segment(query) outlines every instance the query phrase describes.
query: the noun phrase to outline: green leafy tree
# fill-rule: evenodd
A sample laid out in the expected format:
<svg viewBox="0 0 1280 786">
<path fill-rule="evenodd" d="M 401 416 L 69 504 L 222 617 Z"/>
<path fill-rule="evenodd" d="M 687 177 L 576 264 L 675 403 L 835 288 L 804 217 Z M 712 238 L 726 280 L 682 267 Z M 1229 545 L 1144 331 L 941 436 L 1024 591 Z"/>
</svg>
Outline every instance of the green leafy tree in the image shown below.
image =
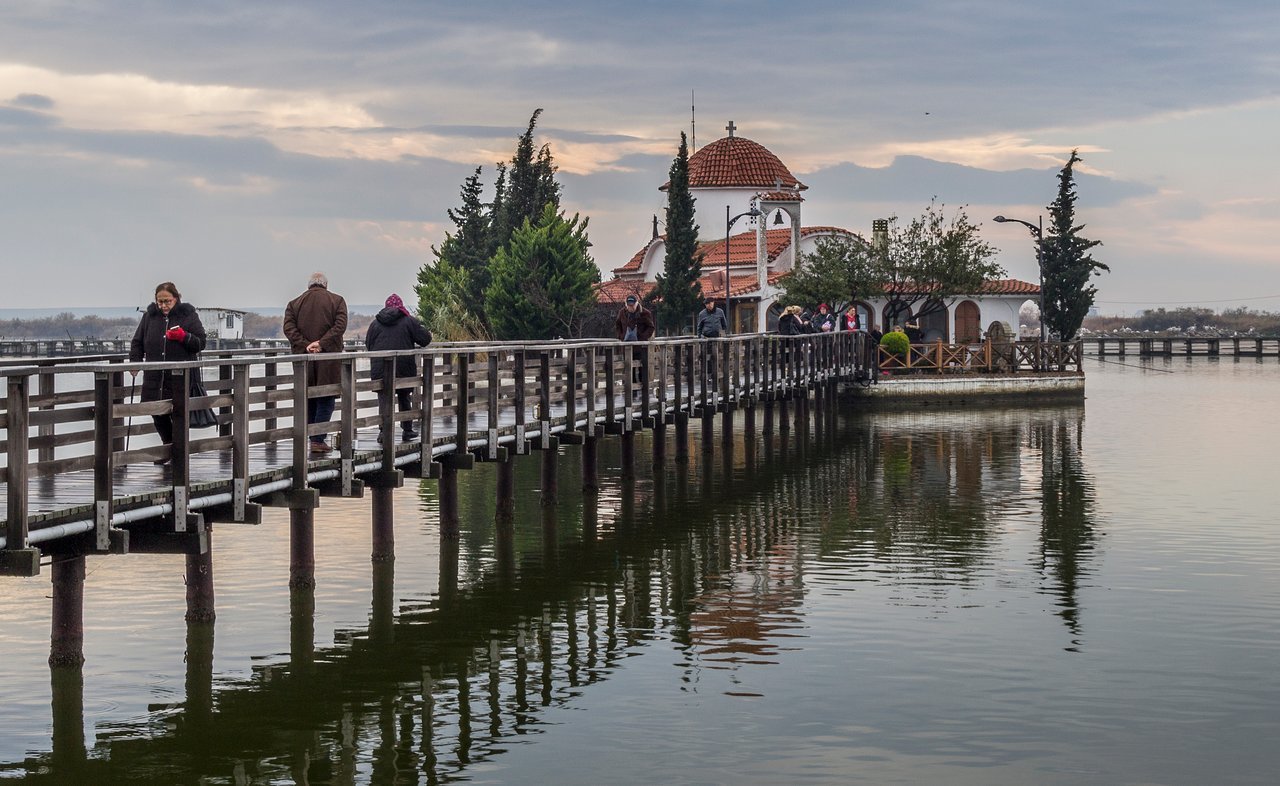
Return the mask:
<svg viewBox="0 0 1280 786">
<path fill-rule="evenodd" d="M 467 270 L 446 257 L 438 257 L 434 265 L 425 266 L 419 271 L 415 290 L 418 300 L 418 314 L 423 323 L 431 330 L 435 339 L 454 341 L 488 340 L 491 334 L 481 316 L 472 306 L 480 302 L 472 299 L 469 290 L 473 280 Z"/>
<path fill-rule="evenodd" d="M 958 296 L 978 293 L 984 281 L 1002 276 L 1005 271 L 991 259 L 996 250 L 980 238 L 978 225 L 971 223 L 963 208 L 959 208 L 951 218 L 947 220 L 945 207 L 932 200 L 922 215 L 902 227 L 895 216 L 889 219 L 888 243 L 882 257 L 883 287 L 882 294 L 891 302 L 890 311 L 898 313 L 910 311 L 916 319 L 944 309 Z"/>
<path fill-rule="evenodd" d="M 1094 302 L 1097 290 L 1089 281 L 1101 271 L 1110 271 L 1108 266 L 1093 259 L 1088 251 L 1102 242 L 1081 237 L 1084 225 L 1076 225 L 1074 215 L 1077 198 L 1073 169 L 1074 164 L 1082 160 L 1073 149 L 1068 161 L 1058 175 L 1059 187 L 1057 198 L 1048 208 L 1051 217 L 1048 237 L 1043 239 L 1043 284 L 1044 320 L 1050 334 L 1065 342 L 1074 338 Z"/>
<path fill-rule="evenodd" d="M 492 279 L 487 292 L 488 314 L 497 337 L 504 340 L 525 339 L 534 340 L 580 336 L 582 320 L 596 307 L 595 285 L 600 282 L 600 271 L 588 253 L 587 221 L 576 216 L 567 221 L 552 203 L 547 203 L 537 224 L 526 220 L 512 235 L 509 243 L 498 251 L 491 264 Z"/>
<path fill-rule="evenodd" d="M 691 317 L 703 303 L 700 282 L 702 255 L 698 250 L 698 227 L 694 221 L 694 200 L 689 189 L 688 148 L 686 135 L 682 132 L 677 156 L 670 167 L 666 214 L 667 231 L 663 272 L 656 277 L 656 286 L 650 299 L 658 327 L 666 334 L 678 333 L 692 323 Z"/>
<path fill-rule="evenodd" d="M 819 238 L 812 253 L 802 254 L 797 268 L 782 281 L 781 303 L 812 307 L 819 303 L 829 303 L 837 313 L 859 299 L 871 298 L 881 294 L 885 280 L 882 254 L 875 250 L 863 239 L 854 235 Z"/>
</svg>

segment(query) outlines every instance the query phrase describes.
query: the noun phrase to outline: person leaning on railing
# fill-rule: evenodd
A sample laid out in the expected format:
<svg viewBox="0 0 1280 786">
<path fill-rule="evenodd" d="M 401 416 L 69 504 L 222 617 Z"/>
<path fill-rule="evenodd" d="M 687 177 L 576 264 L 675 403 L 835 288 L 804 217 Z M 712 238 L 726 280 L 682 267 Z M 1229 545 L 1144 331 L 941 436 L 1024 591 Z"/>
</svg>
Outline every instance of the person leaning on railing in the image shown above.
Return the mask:
<svg viewBox="0 0 1280 786">
<path fill-rule="evenodd" d="M 156 287 L 154 302 L 149 305 L 141 318 L 130 345 L 130 362 L 186 361 L 195 360 L 206 344 L 206 334 L 195 307 L 182 301 L 175 284 L 164 281 Z M 144 370 L 141 401 L 145 402 L 172 399 L 183 376 L 165 370 Z M 173 442 L 173 424 L 171 414 L 152 415 L 157 433 L 165 445 Z M 155 460 L 157 464 L 168 463 L 169 457 Z"/>
</svg>

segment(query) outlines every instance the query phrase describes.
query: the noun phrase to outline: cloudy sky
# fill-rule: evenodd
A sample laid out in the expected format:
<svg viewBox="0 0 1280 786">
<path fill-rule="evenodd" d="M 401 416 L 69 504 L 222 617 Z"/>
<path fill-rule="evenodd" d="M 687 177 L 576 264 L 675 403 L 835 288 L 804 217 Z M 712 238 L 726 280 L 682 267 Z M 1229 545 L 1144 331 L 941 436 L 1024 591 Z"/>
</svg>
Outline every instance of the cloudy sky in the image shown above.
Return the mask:
<svg viewBox="0 0 1280 786">
<path fill-rule="evenodd" d="M 1184 304 L 1280 310 L 1280 152 L 1280 5 L 1273 0 L 875 1 L 865 0 L 510 3 L 418 0 L 201 0 L 26 0 L 0 4 L 0 308 L 118 306 L 145 303 L 157 281 L 172 279 L 196 304 L 263 309 L 282 306 L 317 268 L 354 304 L 380 303 L 391 290 L 410 295 L 417 271 L 442 239 L 462 181 L 479 165 L 488 186 L 536 107 L 545 109 L 538 129 L 559 163 L 566 209 L 589 216 L 593 254 L 606 271 L 624 262 L 648 237 L 680 131 L 689 131 L 693 94 L 699 146 L 724 135 L 726 123 L 775 152 L 807 185 L 804 221 L 868 232 L 874 217 L 918 215 L 933 197 L 979 221 L 1011 276 L 1035 281 L 1034 251 L 1026 231 L 989 221 L 998 212 L 1034 222 L 1056 195 L 1056 173 L 1073 147 L 1080 150 L 1078 217 L 1112 273 L 1097 280 L 1104 314 Z"/>
</svg>

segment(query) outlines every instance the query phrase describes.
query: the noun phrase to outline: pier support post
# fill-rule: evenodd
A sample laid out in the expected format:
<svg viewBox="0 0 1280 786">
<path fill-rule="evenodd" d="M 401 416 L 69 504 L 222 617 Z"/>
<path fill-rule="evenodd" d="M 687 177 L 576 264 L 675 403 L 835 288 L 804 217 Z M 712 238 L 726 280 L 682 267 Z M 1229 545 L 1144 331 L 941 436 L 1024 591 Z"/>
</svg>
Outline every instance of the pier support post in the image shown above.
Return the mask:
<svg viewBox="0 0 1280 786">
<path fill-rule="evenodd" d="M 372 532 L 372 543 L 371 560 L 376 563 L 389 562 L 395 560 L 394 512 L 393 503 L 394 488 L 376 486 L 371 490 Z"/>
<path fill-rule="evenodd" d="M 290 591 L 290 666 L 293 678 L 300 680 L 308 676 L 311 672 L 314 664 L 315 606 L 314 583 L 313 585 L 293 587 Z"/>
<path fill-rule="evenodd" d="M 583 492 L 599 492 L 598 455 L 598 437 L 590 435 L 584 439 L 581 453 Z"/>
<path fill-rule="evenodd" d="M 553 447 L 541 451 L 540 460 L 541 478 L 540 482 L 542 505 L 556 505 L 558 496 L 558 484 L 557 471 L 558 449 Z"/>
<path fill-rule="evenodd" d="M 370 643 L 376 646 L 390 645 L 394 640 L 394 612 L 395 604 L 394 581 L 394 559 L 372 564 L 372 596 L 369 630 Z"/>
<path fill-rule="evenodd" d="M 443 463 L 438 481 L 439 509 L 441 538 L 445 540 L 456 540 L 460 533 L 460 521 L 458 503 L 458 470 L 449 463 Z"/>
<path fill-rule="evenodd" d="M 784 435 L 788 435 L 791 429 L 790 422 L 790 402 L 785 399 L 779 402 L 779 431 Z"/>
<path fill-rule="evenodd" d="M 291 508 L 290 513 L 290 576 L 288 585 L 290 589 L 315 588 L 314 525 L 314 508 Z"/>
<path fill-rule="evenodd" d="M 501 522 L 510 522 L 514 519 L 515 505 L 515 450 L 507 451 L 506 457 L 497 462 L 496 473 L 496 519 Z"/>
<path fill-rule="evenodd" d="M 86 747 L 84 731 L 83 670 L 78 666 L 51 669 L 52 747 L 52 775 L 55 780 L 66 783 L 83 783 L 88 781 L 83 771 L 86 760 Z"/>
<path fill-rule="evenodd" d="M 707 454 L 714 453 L 714 410 L 707 406 L 702 413 L 702 427 L 701 431 L 702 435 L 702 453 Z"/>
<path fill-rule="evenodd" d="M 676 428 L 676 450 L 675 455 L 677 461 L 683 463 L 688 462 L 689 458 L 689 433 L 688 424 L 689 416 L 687 412 L 680 411 L 673 414 Z"/>
<path fill-rule="evenodd" d="M 666 457 L 666 428 L 662 421 L 660 415 L 656 424 L 652 431 L 652 464 L 655 469 L 661 468 L 665 465 Z"/>
<path fill-rule="evenodd" d="M 185 719 L 197 730 L 207 730 L 213 715 L 213 666 L 215 626 L 206 622 L 187 622 L 185 661 L 186 666 L 185 681 Z"/>
<path fill-rule="evenodd" d="M 85 575 L 85 557 L 81 555 L 56 558 L 52 565 L 51 575 L 52 591 L 51 644 L 48 662 L 51 668 L 79 667 L 84 663 L 83 644 L 83 598 Z"/>
<path fill-rule="evenodd" d="M 213 551 L 213 529 L 210 525 L 206 530 L 207 547 L 203 554 L 186 554 L 186 609 L 185 620 L 189 623 L 212 623 L 216 618 L 212 555 Z"/>
<path fill-rule="evenodd" d="M 635 478 L 635 431 L 624 431 L 621 435 L 621 473 L 624 478 Z"/>
</svg>

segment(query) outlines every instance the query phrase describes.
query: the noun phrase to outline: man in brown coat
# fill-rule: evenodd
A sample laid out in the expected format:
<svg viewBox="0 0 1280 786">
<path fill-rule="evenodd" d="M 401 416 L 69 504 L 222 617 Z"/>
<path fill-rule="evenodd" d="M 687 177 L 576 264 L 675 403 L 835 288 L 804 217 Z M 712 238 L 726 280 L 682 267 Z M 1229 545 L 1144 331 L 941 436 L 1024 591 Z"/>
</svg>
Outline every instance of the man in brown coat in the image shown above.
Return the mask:
<svg viewBox="0 0 1280 786">
<path fill-rule="evenodd" d="M 348 313 L 344 298 L 329 291 L 327 276 L 317 271 L 310 276 L 307 290 L 287 305 L 283 322 L 283 330 L 295 354 L 310 353 L 340 353 L 343 349 L 343 337 L 347 323 Z M 308 362 L 307 379 L 308 387 L 339 384 L 341 380 L 341 363 L 337 361 Z M 335 407 L 336 395 L 309 397 L 307 419 L 308 424 L 329 421 Z M 311 435 L 311 452 L 326 453 L 330 450 L 323 434 Z"/>
</svg>

